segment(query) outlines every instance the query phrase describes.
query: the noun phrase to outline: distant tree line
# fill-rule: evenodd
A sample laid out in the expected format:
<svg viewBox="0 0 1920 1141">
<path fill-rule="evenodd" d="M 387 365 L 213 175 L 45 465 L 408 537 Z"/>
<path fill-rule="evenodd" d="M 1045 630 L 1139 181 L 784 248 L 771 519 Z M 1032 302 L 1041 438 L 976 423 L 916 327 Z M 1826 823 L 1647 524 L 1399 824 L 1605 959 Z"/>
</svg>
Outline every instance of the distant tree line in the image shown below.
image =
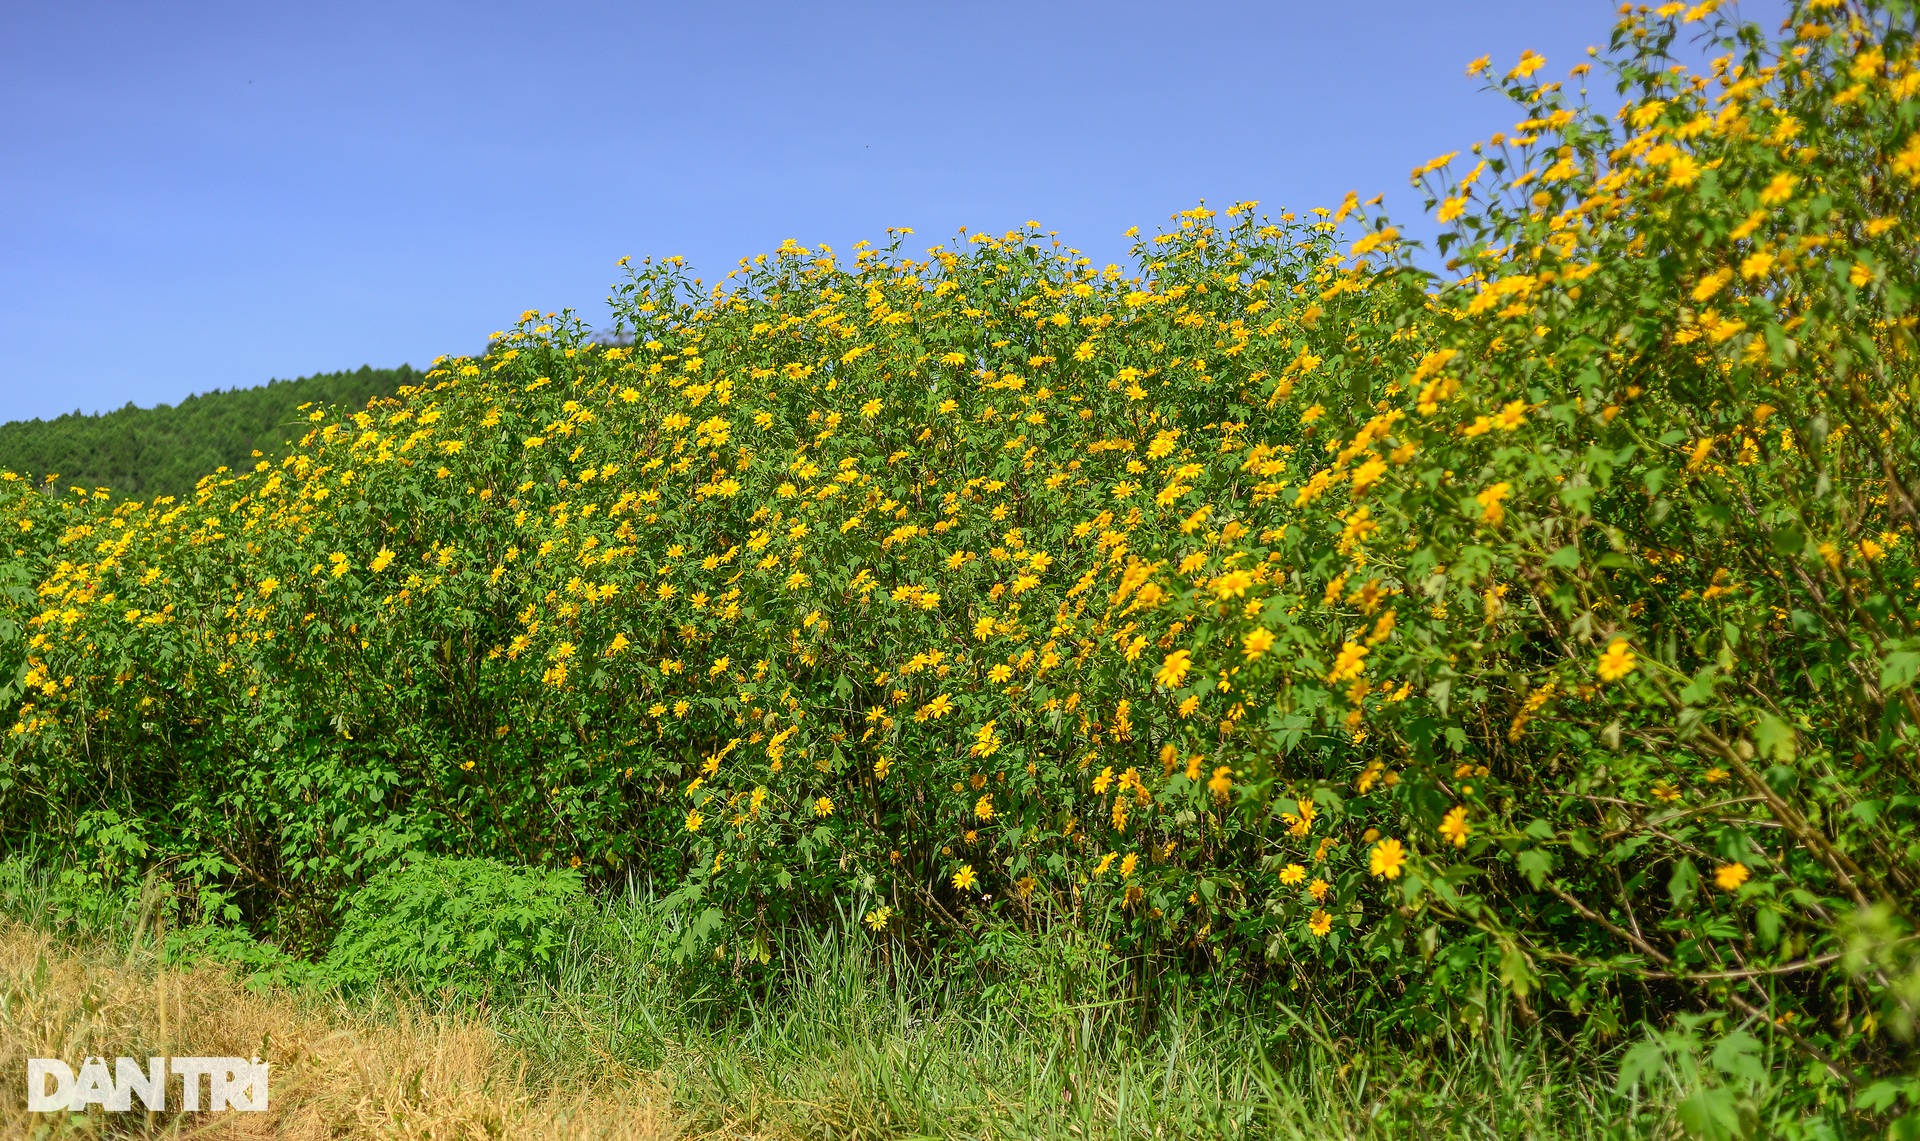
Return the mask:
<svg viewBox="0 0 1920 1141">
<path fill-rule="evenodd" d="M 118 496 L 147 497 L 190 492 L 200 477 L 221 467 L 251 465 L 255 450 L 276 459 L 300 433 L 301 406 L 312 403 L 363 407 L 370 398 L 391 396 L 403 385 L 419 383 L 420 374 L 405 365 L 392 370 L 368 367 L 191 396 L 174 406 L 135 407 L 97 414 L 70 413 L 50 420 L 23 420 L 0 424 L 0 467 L 38 480 L 57 474 L 59 486 L 107 487 Z"/>
</svg>

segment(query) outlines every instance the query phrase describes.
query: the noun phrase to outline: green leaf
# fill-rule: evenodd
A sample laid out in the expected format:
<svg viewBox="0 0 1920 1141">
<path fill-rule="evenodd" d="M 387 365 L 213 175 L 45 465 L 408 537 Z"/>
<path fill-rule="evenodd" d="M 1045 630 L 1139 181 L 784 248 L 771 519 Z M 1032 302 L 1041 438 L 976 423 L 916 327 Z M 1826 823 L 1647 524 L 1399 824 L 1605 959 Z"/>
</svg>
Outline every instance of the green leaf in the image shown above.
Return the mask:
<svg viewBox="0 0 1920 1141">
<path fill-rule="evenodd" d="M 1677 1116 L 1690 1136 L 1715 1141 L 1728 1141 L 1739 1133 L 1739 1120 L 1734 1098 L 1730 1091 L 1719 1088 L 1696 1089 L 1676 1106 Z"/>
<path fill-rule="evenodd" d="M 1735 1029 L 1717 1043 L 1709 1058 L 1714 1067 L 1724 1074 L 1758 1084 L 1764 1082 L 1767 1073 L 1761 1059 L 1761 1042 L 1745 1031 Z"/>
<path fill-rule="evenodd" d="M 1796 742 L 1794 729 L 1771 713 L 1763 712 L 1755 724 L 1753 732 L 1756 745 L 1761 754 L 1784 763 L 1792 763 L 1796 754 Z"/>
<path fill-rule="evenodd" d="M 1533 848 L 1522 851 L 1518 856 L 1516 862 L 1518 868 L 1536 890 L 1544 885 L 1546 877 L 1551 874 L 1553 866 L 1553 858 L 1551 853 L 1545 849 Z"/>
<path fill-rule="evenodd" d="M 1700 880 L 1698 870 L 1690 858 L 1683 856 L 1676 863 L 1668 881 L 1668 896 L 1676 908 L 1684 908 L 1693 900 Z"/>
<path fill-rule="evenodd" d="M 1653 1040 L 1642 1040 L 1628 1049 L 1622 1058 L 1618 1079 L 1618 1089 L 1624 1092 L 1636 1088 L 1649 1076 L 1661 1071 L 1665 1065 L 1665 1053 L 1660 1043 Z"/>
<path fill-rule="evenodd" d="M 1500 979 L 1518 997 L 1524 998 L 1534 982 L 1534 976 L 1526 955 L 1516 945 L 1509 945 L 1502 950 L 1500 962 Z"/>
<path fill-rule="evenodd" d="M 1920 675 L 1920 653 L 1912 650 L 1902 650 L 1889 654 L 1881 669 L 1880 682 L 1882 689 L 1890 693 L 1904 689 L 1912 685 L 1916 677 Z"/>
<path fill-rule="evenodd" d="M 1881 1079 L 1864 1088 L 1855 1098 L 1854 1103 L 1856 1108 L 1872 1113 L 1881 1112 L 1894 1106 L 1910 1083 L 1907 1079 Z"/>
</svg>

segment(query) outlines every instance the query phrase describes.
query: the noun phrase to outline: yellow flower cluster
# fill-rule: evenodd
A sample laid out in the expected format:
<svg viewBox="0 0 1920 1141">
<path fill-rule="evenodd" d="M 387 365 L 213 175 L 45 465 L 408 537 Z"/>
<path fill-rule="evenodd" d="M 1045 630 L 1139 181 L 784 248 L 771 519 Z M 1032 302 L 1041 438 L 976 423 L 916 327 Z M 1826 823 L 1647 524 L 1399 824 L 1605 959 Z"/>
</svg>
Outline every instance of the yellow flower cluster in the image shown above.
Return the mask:
<svg viewBox="0 0 1920 1141">
<path fill-rule="evenodd" d="M 1197 207 L 1134 247 L 1134 267 L 1098 266 L 1036 225 L 910 253 L 903 230 L 844 255 L 791 242 L 708 285 L 674 259 L 643 263 L 616 289 L 617 344 L 597 341 L 572 317 L 528 313 L 479 357 L 439 360 L 424 385 L 360 410 L 316 409 L 286 458 L 209 476 L 190 498 L 142 503 L 7 480 L 0 491 L 19 566 L 20 682 L 0 807 L 57 837 L 93 836 L 137 805 L 150 847 L 337 885 L 407 845 L 548 854 L 678 876 L 753 948 L 779 925 L 853 896 L 893 900 L 856 913 L 887 938 L 970 907 L 1103 908 L 1142 941 L 1198 948 L 1259 931 L 1269 959 L 1404 958 L 1421 893 L 1505 938 L 1563 903 L 1617 883 L 1566 858 L 1631 833 L 1618 862 L 1665 868 L 1706 842 L 1671 839 L 1690 798 L 1737 779 L 1747 794 L 1716 806 L 1718 907 L 1745 902 L 1773 875 L 1864 900 L 1857 865 L 1763 778 L 1758 756 L 1869 739 L 1913 679 L 1915 423 L 1911 385 L 1914 202 L 1860 190 L 1920 179 L 1907 151 L 1812 141 L 1865 115 L 1889 124 L 1920 82 L 1914 53 L 1862 26 L 1788 41 L 1767 64 L 1717 59 L 1702 76 L 1661 68 L 1616 120 L 1593 115 L 1527 54 L 1498 80 L 1528 115 L 1455 177 L 1452 154 L 1415 172 L 1447 230 L 1448 280 L 1413 269 L 1402 233 L 1355 196 L 1306 218 Z M 1624 15 L 1624 49 L 1709 12 L 1673 6 Z M 1616 963 L 1601 921 L 1553 962 Z M 1485 862 L 1493 885 L 1471 906 L 1449 860 Z M 1793 679 L 1816 676 L 1860 688 L 1844 701 Z"/>
</svg>

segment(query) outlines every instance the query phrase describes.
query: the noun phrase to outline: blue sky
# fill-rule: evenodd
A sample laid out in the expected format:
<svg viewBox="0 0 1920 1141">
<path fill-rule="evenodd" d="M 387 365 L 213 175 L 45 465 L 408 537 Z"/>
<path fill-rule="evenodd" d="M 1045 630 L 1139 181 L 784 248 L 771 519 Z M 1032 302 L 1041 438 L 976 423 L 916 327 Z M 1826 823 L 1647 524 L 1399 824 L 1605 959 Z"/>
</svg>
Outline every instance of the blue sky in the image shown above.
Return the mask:
<svg viewBox="0 0 1920 1141">
<path fill-rule="evenodd" d="M 619 256 L 684 254 L 709 278 L 789 237 L 842 250 L 893 225 L 914 227 L 916 250 L 949 239 L 959 226 L 1003 230 L 1034 218 L 1101 262 L 1123 258 L 1123 232 L 1197 203 L 1257 199 L 1270 211 L 1336 204 L 1347 189 L 1386 193 L 1389 210 L 1411 222 L 1421 211 L 1405 174 L 1426 159 L 1512 125 L 1516 113 L 1463 71 L 1483 51 L 1503 66 L 1533 48 L 1557 77 L 1608 36 L 1615 5 L 1597 0 L 1087 3 L 645 4 L 10 2 L 0 70 L 0 420 L 176 401 L 187 394 L 360 365 L 425 364 L 440 353 L 473 352 L 522 309 L 574 307 L 599 326 Z"/>
</svg>

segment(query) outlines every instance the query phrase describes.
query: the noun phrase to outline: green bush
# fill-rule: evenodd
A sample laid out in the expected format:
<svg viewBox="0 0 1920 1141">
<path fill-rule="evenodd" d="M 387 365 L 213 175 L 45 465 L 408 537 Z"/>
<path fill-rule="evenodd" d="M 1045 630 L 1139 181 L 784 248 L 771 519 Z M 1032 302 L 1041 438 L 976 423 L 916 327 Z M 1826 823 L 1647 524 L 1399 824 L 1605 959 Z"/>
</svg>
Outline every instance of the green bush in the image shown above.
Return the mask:
<svg viewBox="0 0 1920 1141">
<path fill-rule="evenodd" d="M 491 859 L 422 858 L 398 864 L 375 876 L 353 896 L 323 965 L 326 980 L 348 989 L 397 982 L 429 992 L 449 990 L 476 997 L 548 969 L 568 939 L 584 889 L 578 871 L 514 867 Z"/>
<path fill-rule="evenodd" d="M 245 976 L 250 987 L 282 986 L 294 988 L 327 987 L 333 980 L 325 965 L 304 959 L 272 943 L 261 940 L 242 927 L 205 923 L 172 930 L 166 933 L 163 945 L 164 959 L 173 962 L 210 961 L 224 965 Z"/>
</svg>

